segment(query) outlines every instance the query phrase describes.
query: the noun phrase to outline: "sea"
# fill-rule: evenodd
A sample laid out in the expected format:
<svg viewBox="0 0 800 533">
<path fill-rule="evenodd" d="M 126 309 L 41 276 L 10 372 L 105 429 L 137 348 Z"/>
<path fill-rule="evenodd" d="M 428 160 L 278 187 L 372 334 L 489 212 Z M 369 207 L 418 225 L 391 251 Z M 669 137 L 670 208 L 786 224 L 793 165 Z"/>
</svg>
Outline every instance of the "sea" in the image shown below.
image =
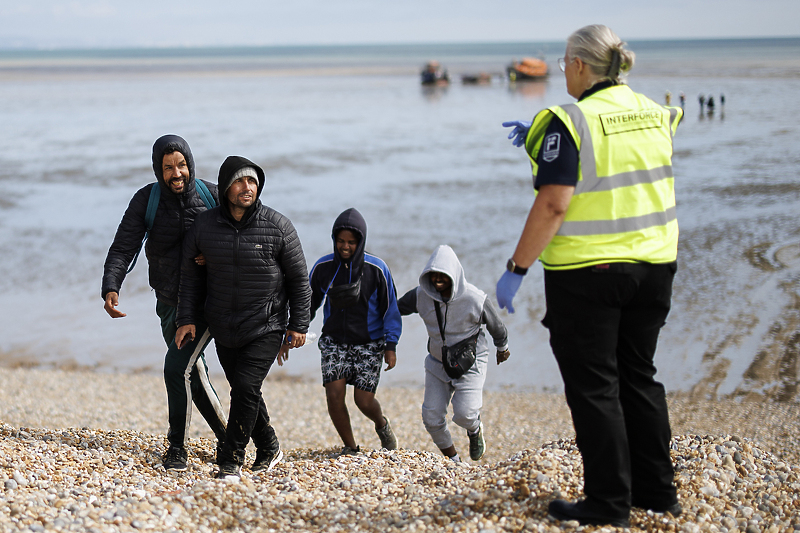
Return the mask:
<svg viewBox="0 0 800 533">
<path fill-rule="evenodd" d="M 182 135 L 192 147 L 199 177 L 215 182 L 219 166 L 227 155 L 244 155 L 264 167 L 268 179 L 261 200 L 289 217 L 298 230 L 309 265 L 332 249 L 331 226 L 339 212 L 355 206 L 368 222 L 367 250 L 389 263 L 399 295 L 417 286 L 419 274 L 437 244 L 450 244 L 458 254 L 469 281 L 495 299 L 495 285 L 514 249 L 534 197 L 529 162 L 524 151 L 511 145 L 502 121 L 531 119 L 543 107 L 572 102 L 557 64 L 565 45 L 557 42 L 414 45 L 82 50 L 0 50 L 0 365 L 91 369 L 100 372 L 161 372 L 165 349 L 143 258 L 125 281 L 119 300 L 126 318 L 113 320 L 104 313 L 100 290 L 105 254 L 132 194 L 154 179 L 150 160 L 153 141 L 167 132 Z M 797 400 L 800 344 L 800 97 L 800 38 L 771 39 L 630 41 L 637 58 L 628 85 L 660 103 L 684 104 L 685 116 L 674 142 L 674 166 L 680 238 L 672 311 L 661 334 L 656 360 L 658 376 L 668 390 L 705 398 Z M 516 296 L 516 314 L 501 312 L 509 331 L 511 359 L 488 370 L 487 389 L 556 392 L 564 390 L 541 320 L 545 311 L 541 265 L 536 264 Z M 422 387 L 427 334 L 418 316 L 404 317 L 396 368 L 382 374 L 382 385 Z M 294 350 L 285 366 L 273 368 L 268 379 L 320 380 L 319 349 L 313 344 Z M 522 57 L 542 57 L 551 69 L 547 81 L 511 83 L 504 67 Z M 428 60 L 437 60 L 452 77 L 448 87 L 422 87 L 419 72 Z M 466 86 L 462 74 L 489 73 L 490 83 Z M 212 344 L 206 354 L 213 373 L 222 373 Z M 715 100 L 713 113 L 699 105 L 699 95 Z M 310 330 L 319 333 L 322 321 L 317 316 Z"/>
</svg>

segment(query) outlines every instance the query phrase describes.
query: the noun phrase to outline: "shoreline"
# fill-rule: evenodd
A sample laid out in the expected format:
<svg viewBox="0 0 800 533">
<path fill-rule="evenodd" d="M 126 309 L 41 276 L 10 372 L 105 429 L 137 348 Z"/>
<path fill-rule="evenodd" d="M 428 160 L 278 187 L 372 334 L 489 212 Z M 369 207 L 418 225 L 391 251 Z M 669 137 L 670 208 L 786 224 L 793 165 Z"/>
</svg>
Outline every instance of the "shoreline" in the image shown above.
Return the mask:
<svg viewBox="0 0 800 533">
<path fill-rule="evenodd" d="M 348 398 L 355 436 L 366 452 L 353 457 L 336 457 L 341 445 L 326 412 L 323 389 L 317 384 L 267 379 L 263 392 L 286 457 L 272 472 L 253 474 L 246 468 L 240 483 L 213 480 L 214 437 L 195 410 L 190 433 L 188 472 L 168 473 L 159 465 L 165 444 L 166 398 L 160 375 L 106 373 L 0 367 L 0 529 L 104 531 L 226 529 L 248 531 L 387 531 L 560 531 L 559 524 L 546 518 L 546 505 L 555 497 L 575 498 L 582 490 L 582 465 L 574 443 L 569 411 L 560 393 L 485 392 L 483 414 L 488 450 L 482 461 L 456 464 L 446 460 L 433 446 L 419 419 L 422 389 L 383 387 L 377 394 L 396 431 L 401 449 L 391 452 L 376 450 L 378 436 Z M 793 404 L 728 400 L 696 401 L 683 394 L 669 396 L 673 433 L 672 450 L 683 513 L 679 518 L 634 510 L 631 515 L 632 531 L 792 531 L 800 519 L 795 503 L 800 501 L 800 417 Z M 468 456 L 466 435 L 450 426 L 462 457 Z M 213 380 L 224 406 L 229 392 L 224 381 Z M 248 449 L 246 467 L 255 457 L 251 445 Z"/>
</svg>

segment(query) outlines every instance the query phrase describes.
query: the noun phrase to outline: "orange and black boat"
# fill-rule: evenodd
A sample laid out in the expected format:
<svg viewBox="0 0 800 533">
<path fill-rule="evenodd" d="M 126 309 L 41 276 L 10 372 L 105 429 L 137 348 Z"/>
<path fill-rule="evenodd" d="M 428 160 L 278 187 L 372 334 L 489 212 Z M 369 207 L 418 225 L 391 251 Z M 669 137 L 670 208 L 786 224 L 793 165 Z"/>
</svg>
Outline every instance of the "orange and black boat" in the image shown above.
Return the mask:
<svg viewBox="0 0 800 533">
<path fill-rule="evenodd" d="M 520 61 L 513 61 L 506 69 L 510 81 L 543 80 L 547 78 L 548 74 L 548 68 L 546 63 L 542 59 L 532 58 L 524 58 Z"/>
</svg>

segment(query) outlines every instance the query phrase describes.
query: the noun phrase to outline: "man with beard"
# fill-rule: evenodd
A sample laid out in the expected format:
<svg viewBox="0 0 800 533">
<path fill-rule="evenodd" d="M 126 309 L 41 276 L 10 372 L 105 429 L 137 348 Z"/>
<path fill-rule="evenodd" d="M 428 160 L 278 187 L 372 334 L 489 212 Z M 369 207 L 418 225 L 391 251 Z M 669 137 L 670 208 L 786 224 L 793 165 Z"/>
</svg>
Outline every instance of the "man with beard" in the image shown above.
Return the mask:
<svg viewBox="0 0 800 533">
<path fill-rule="evenodd" d="M 164 365 L 164 376 L 168 399 L 169 415 L 168 448 L 163 458 L 163 467 L 173 470 L 187 470 L 186 440 L 191 418 L 193 401 L 221 444 L 225 437 L 225 419 L 221 404 L 210 382 L 203 351 L 211 339 L 204 323 L 198 324 L 197 336 L 181 350 L 173 342 L 177 328 L 175 321 L 180 273 L 182 239 L 198 214 L 208 208 L 201 194 L 209 193 L 217 201 L 217 189 L 215 185 L 195 180 L 195 165 L 190 148 L 184 139 L 175 135 L 165 135 L 156 140 L 152 153 L 152 163 L 157 182 L 143 187 L 135 193 L 120 223 L 105 262 L 102 290 L 105 311 L 113 318 L 121 318 L 127 315 L 118 309 L 120 288 L 132 262 L 138 255 L 143 239 L 147 237 L 145 251 L 149 265 L 149 283 L 156 295 L 156 311 L 161 321 L 162 335 L 168 347 Z M 155 213 L 148 228 L 148 209 L 152 198 L 157 200 Z"/>
<path fill-rule="evenodd" d="M 218 478 L 239 477 L 245 457 L 245 449 L 251 437 L 256 447 L 256 458 L 251 468 L 253 472 L 270 470 L 283 456 L 261 392 L 262 385 L 273 362 L 283 363 L 287 359 L 289 348 L 303 346 L 310 319 L 310 290 L 304 254 L 296 230 L 288 218 L 258 200 L 266 182 L 262 169 L 246 158 L 230 155 L 220 168 L 218 180 L 221 205 L 198 216 L 184 240 L 182 270 L 179 297 L 176 342 L 180 347 L 196 338 L 199 325 L 205 317 L 215 341 L 220 362 L 231 388 L 231 402 L 225 442 L 218 454 Z M 201 267 L 192 259 L 203 254 L 205 266 Z"/>
</svg>

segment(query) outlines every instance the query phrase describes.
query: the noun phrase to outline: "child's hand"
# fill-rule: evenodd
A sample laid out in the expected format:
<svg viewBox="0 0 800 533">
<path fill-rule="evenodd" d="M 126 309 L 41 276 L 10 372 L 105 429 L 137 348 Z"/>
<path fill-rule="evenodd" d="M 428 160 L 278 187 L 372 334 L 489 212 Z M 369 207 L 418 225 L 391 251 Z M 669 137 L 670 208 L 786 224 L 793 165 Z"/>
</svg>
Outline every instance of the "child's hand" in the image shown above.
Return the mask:
<svg viewBox="0 0 800 533">
<path fill-rule="evenodd" d="M 510 356 L 510 352 L 507 348 L 506 350 L 497 350 L 496 356 L 497 362 L 498 365 L 506 361 L 507 361 Z"/>
<path fill-rule="evenodd" d="M 385 350 L 384 355 L 384 360 L 387 366 L 384 370 L 386 371 L 390 370 L 395 367 L 396 363 L 396 352 L 392 350 Z"/>
</svg>

